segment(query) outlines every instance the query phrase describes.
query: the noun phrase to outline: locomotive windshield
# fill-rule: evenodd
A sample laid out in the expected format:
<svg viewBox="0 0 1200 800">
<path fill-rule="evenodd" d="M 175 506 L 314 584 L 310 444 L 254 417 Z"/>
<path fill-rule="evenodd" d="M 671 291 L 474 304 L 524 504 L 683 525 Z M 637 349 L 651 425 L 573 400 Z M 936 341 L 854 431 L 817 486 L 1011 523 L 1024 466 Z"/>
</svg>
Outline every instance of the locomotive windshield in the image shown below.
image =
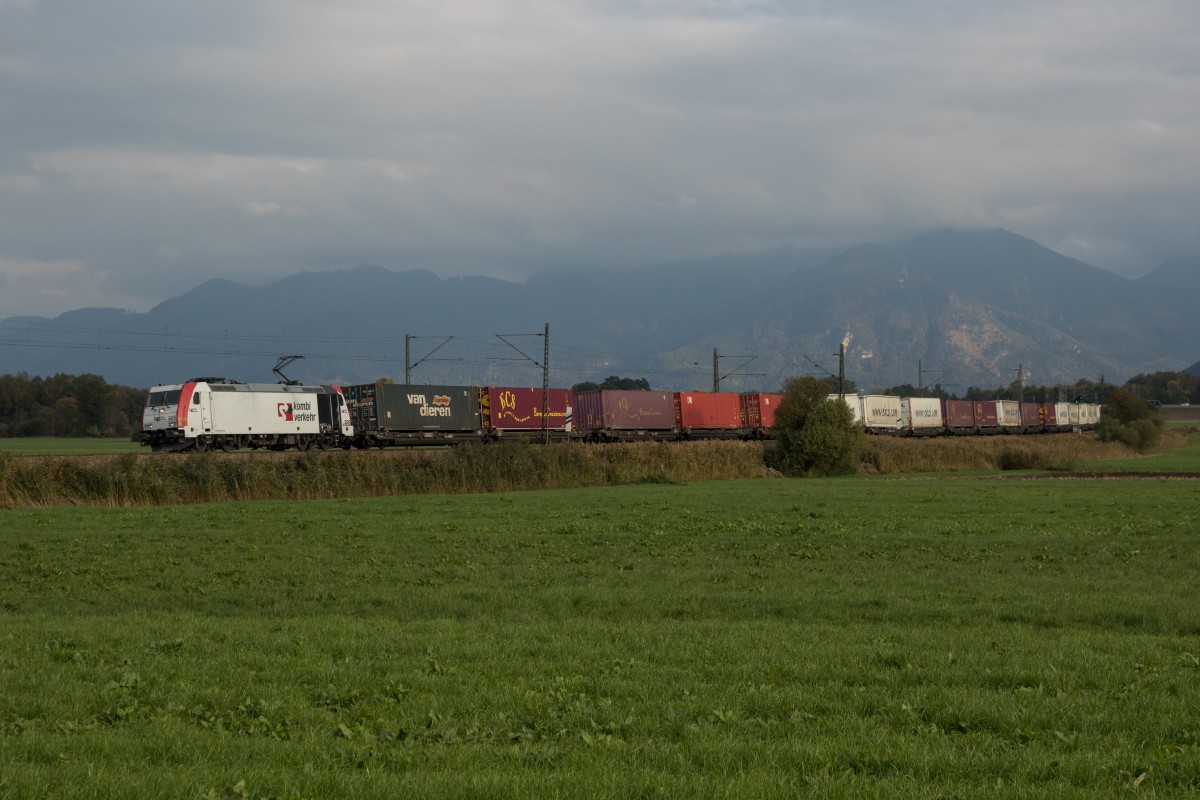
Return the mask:
<svg viewBox="0 0 1200 800">
<path fill-rule="evenodd" d="M 147 405 L 151 407 L 174 405 L 178 405 L 181 393 L 181 389 L 173 389 L 175 390 L 155 391 L 150 393 L 148 398 Z"/>
</svg>

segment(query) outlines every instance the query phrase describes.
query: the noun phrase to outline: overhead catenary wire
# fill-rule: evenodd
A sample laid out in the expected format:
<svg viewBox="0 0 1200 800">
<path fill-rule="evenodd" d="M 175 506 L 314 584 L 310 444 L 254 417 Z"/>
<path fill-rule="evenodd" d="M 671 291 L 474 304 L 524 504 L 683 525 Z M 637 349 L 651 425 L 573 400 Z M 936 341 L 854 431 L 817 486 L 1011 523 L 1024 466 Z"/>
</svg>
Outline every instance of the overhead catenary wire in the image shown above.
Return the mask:
<svg viewBox="0 0 1200 800">
<path fill-rule="evenodd" d="M 402 336 L 317 336 L 245 333 L 227 330 L 199 332 L 166 329 L 150 330 L 65 324 L 45 320 L 0 320 L 0 334 L 9 333 L 8 337 L 0 336 L 0 348 L 17 348 L 201 355 L 277 359 L 282 349 L 301 351 L 306 360 L 352 362 L 358 364 L 396 365 L 406 363 L 403 355 L 388 355 L 390 345 L 400 345 Z M 703 378 L 704 370 L 688 365 L 680 367 L 663 366 L 654 356 L 568 345 L 556 345 L 556 351 L 565 354 L 565 360 L 554 365 L 556 374 L 573 380 L 563 382 L 573 383 L 611 369 L 657 379 L 690 379 L 697 382 Z M 466 345 L 468 349 L 495 349 L 500 346 L 493 338 L 466 335 L 453 337 L 454 343 Z M 496 364 L 493 357 L 476 352 L 472 356 L 452 359 L 466 367 L 490 368 Z M 353 345 L 379 345 L 384 352 L 375 354 L 334 352 Z M 534 364 L 512 363 L 514 369 L 541 369 Z M 310 349 L 302 345 L 322 345 Z"/>
</svg>

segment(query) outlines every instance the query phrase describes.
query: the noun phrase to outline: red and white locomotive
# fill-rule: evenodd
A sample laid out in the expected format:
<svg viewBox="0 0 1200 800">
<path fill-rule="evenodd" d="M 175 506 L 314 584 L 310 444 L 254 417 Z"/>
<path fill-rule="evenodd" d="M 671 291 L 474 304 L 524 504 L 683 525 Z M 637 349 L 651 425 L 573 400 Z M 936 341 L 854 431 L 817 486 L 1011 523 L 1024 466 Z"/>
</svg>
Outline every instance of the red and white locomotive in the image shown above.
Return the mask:
<svg viewBox="0 0 1200 800">
<path fill-rule="evenodd" d="M 244 447 L 282 450 L 293 447 L 302 451 L 314 446 L 324 449 L 346 446 L 354 436 L 353 425 L 341 390 L 335 386 L 227 382 L 222 378 L 198 378 L 184 383 L 152 387 L 144 410 L 142 440 L 156 452 L 191 449 L 201 451 L 213 448 L 230 451 Z"/>
</svg>

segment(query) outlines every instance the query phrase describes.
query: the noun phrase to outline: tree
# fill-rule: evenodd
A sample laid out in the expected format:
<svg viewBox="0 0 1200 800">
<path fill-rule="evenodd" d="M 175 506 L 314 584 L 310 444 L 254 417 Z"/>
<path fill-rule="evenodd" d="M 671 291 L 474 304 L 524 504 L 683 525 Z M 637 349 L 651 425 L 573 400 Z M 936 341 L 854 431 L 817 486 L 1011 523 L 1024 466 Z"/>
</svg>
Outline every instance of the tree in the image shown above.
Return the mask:
<svg viewBox="0 0 1200 800">
<path fill-rule="evenodd" d="M 820 379 L 829 389 L 828 393 L 839 394 L 839 379 L 835 376 L 827 376 Z M 848 395 L 856 394 L 858 390 L 857 385 L 853 380 L 846 378 L 841 388 L 841 392 Z"/>
<path fill-rule="evenodd" d="M 1099 438 L 1103 441 L 1119 441 L 1140 452 L 1145 452 L 1151 448 L 1159 438 L 1163 423 L 1144 401 L 1126 389 L 1117 388 L 1112 391 L 1102 414 L 1098 429 Z"/>
<path fill-rule="evenodd" d="M 589 381 L 578 383 L 570 388 L 575 391 L 620 390 L 650 390 L 650 384 L 648 380 L 643 378 L 638 379 L 622 377 L 613 375 L 607 378 L 599 384 Z"/>
<path fill-rule="evenodd" d="M 16 375 L 0 375 L 0 436 L 41 436 L 45 435 L 78 436 L 127 435 L 139 427 L 146 394 L 144 390 L 108 384 L 100 375 L 88 374 L 77 376 L 60 374 L 45 379 L 21 373 Z"/>
<path fill-rule="evenodd" d="M 79 435 L 79 429 L 84 418 L 79 408 L 77 400 L 70 396 L 59 397 L 52 407 L 52 435 L 67 437 Z"/>
<path fill-rule="evenodd" d="M 76 377 L 73 382 L 71 396 L 76 399 L 81 417 L 78 427 L 78 434 L 93 436 L 110 435 L 114 432 L 113 415 L 116 410 L 116 400 L 114 394 L 114 387 L 108 384 L 99 376 L 92 374 L 86 374 Z"/>
<path fill-rule="evenodd" d="M 783 386 L 783 396 L 775 415 L 774 433 L 777 445 L 769 454 L 769 463 L 786 474 L 808 476 L 850 474 L 855 470 L 862 447 L 862 430 L 854 421 L 850 407 L 838 398 L 829 398 L 828 386 L 823 381 L 810 377 L 788 379 Z"/>
</svg>

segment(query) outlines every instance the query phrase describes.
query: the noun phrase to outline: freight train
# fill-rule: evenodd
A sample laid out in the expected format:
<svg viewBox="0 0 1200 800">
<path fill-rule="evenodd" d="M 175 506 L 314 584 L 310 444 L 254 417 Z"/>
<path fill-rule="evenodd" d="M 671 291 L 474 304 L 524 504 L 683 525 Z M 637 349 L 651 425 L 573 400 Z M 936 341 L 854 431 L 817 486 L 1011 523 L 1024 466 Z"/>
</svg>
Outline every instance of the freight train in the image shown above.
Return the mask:
<svg viewBox="0 0 1200 800">
<path fill-rule="evenodd" d="M 863 396 L 847 395 L 844 399 L 854 418 L 868 433 L 913 436 L 1022 434 L 1092 430 L 1099 426 L 1101 405 L 1081 401 L 1032 403 L 1007 400 L 981 401 L 870 395 Z"/>
<path fill-rule="evenodd" d="M 490 386 L 412 385 L 381 383 L 350 386 L 240 383 L 218 378 L 198 378 L 183 383 L 152 387 L 143 414 L 142 443 L 156 452 L 190 450 L 382 448 L 397 446 L 441 445 L 518 438 L 540 441 L 600 442 L 705 439 L 770 439 L 781 394 L 604 390 L 576 392 L 570 389 Z M 867 433 L 912 436 L 1039 433 L 1091 429 L 1099 423 L 1100 406 L 1082 403 L 1028 403 L 846 395 L 843 400 Z"/>
</svg>

